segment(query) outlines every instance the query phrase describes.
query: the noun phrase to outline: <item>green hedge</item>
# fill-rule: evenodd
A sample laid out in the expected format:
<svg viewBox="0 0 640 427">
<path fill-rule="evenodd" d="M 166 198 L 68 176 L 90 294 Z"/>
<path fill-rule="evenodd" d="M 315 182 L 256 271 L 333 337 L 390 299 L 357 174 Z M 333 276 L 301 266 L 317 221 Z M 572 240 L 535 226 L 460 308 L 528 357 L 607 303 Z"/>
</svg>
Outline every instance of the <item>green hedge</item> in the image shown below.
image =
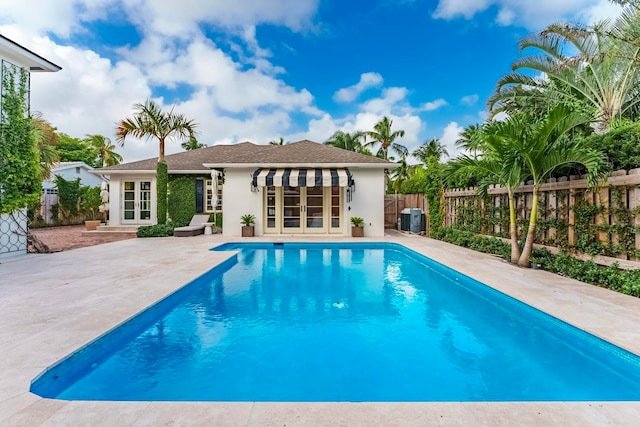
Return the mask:
<svg viewBox="0 0 640 427">
<path fill-rule="evenodd" d="M 167 221 L 167 192 L 168 172 L 168 168 L 166 163 L 162 162 L 158 162 L 157 165 L 156 175 L 157 177 L 157 220 L 158 224 L 165 224 Z"/>
<path fill-rule="evenodd" d="M 195 199 L 196 195 L 195 190 L 195 181 L 198 177 L 190 176 L 180 176 L 176 177 L 171 177 L 169 181 L 168 212 L 172 222 L 178 227 L 188 225 L 195 212 Z"/>
<path fill-rule="evenodd" d="M 143 238 L 148 237 L 165 237 L 172 236 L 174 229 L 176 226 L 173 222 L 168 222 L 165 224 L 159 224 L 148 226 L 142 226 L 138 228 L 137 233 L 137 237 Z"/>
<path fill-rule="evenodd" d="M 590 261 L 582 261 L 566 254 L 554 254 L 545 249 L 534 249 L 531 259 L 532 263 L 540 264 L 542 269 L 591 284 L 603 287 L 625 294 L 640 297 L 640 270 L 622 270 L 616 262 L 607 268 Z M 462 231 L 449 227 L 441 231 L 438 237 L 443 241 L 482 252 L 498 255 L 506 260 L 510 259 L 510 245 L 504 241 L 494 238 L 479 236 L 467 231 Z"/>
</svg>

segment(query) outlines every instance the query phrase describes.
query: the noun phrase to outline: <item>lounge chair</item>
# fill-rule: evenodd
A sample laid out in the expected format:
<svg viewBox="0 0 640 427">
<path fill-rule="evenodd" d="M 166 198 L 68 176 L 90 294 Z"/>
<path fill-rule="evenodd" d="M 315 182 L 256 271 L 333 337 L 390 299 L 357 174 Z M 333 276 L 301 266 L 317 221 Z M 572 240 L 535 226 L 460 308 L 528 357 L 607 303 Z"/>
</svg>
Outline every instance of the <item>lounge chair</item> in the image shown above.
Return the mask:
<svg viewBox="0 0 640 427">
<path fill-rule="evenodd" d="M 204 225 L 202 224 L 209 222 L 209 214 L 195 214 L 192 218 L 188 226 L 181 227 L 175 228 L 173 233 L 174 237 L 188 237 L 203 234 L 204 232 Z"/>
</svg>

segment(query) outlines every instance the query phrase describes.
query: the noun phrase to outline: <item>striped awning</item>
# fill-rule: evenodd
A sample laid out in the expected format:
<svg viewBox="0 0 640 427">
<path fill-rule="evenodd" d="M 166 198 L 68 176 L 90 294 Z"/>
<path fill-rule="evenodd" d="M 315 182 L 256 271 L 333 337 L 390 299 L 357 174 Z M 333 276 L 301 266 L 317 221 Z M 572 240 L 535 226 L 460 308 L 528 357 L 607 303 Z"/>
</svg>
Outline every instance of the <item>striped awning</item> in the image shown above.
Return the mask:
<svg viewBox="0 0 640 427">
<path fill-rule="evenodd" d="M 253 187 L 267 187 L 271 186 L 280 187 L 284 186 L 297 187 L 351 187 L 353 184 L 353 179 L 351 174 L 347 168 L 328 168 L 324 169 L 318 168 L 280 168 L 276 169 L 262 168 L 254 171 L 252 178 L 252 183 Z"/>
</svg>

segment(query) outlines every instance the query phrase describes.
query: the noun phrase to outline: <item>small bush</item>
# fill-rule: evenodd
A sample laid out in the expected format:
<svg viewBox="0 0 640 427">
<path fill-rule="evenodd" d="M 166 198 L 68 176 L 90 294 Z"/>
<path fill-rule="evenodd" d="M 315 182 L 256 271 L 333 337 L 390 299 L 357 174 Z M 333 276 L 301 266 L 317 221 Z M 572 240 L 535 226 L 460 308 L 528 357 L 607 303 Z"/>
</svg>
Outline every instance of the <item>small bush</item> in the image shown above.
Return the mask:
<svg viewBox="0 0 640 427">
<path fill-rule="evenodd" d="M 165 224 L 158 224 L 150 226 L 142 226 L 138 228 L 137 233 L 137 237 L 145 238 L 146 237 L 165 237 L 172 236 L 175 226 L 173 223 L 169 222 Z"/>
</svg>

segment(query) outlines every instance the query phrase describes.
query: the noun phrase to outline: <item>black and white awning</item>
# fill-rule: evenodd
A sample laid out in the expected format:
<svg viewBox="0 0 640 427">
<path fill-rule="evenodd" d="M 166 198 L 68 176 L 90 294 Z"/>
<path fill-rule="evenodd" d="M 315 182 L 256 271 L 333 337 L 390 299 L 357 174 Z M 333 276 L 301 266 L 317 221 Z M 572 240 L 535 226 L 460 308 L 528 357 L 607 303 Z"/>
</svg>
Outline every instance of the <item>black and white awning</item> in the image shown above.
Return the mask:
<svg viewBox="0 0 640 427">
<path fill-rule="evenodd" d="M 344 168 L 279 168 L 277 169 L 261 168 L 254 171 L 252 178 L 252 187 L 271 187 L 269 186 L 281 187 L 287 186 L 294 187 L 353 187 L 353 179 L 351 174 L 348 169 Z"/>
</svg>

